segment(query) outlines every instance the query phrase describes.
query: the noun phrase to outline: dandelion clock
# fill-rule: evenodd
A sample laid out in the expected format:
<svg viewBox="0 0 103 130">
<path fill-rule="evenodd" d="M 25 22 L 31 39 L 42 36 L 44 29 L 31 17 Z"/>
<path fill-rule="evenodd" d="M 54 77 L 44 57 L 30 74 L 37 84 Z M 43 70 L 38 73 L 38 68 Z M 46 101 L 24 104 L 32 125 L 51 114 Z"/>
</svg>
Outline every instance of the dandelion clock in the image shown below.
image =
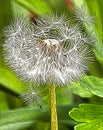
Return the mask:
<svg viewBox="0 0 103 130">
<path fill-rule="evenodd" d="M 49 93 L 50 97 L 51 117 L 51 130 L 58 130 L 58 125 L 56 109 L 56 99 L 55 88 L 59 86 L 63 86 L 71 83 L 79 79 L 88 69 L 88 63 L 92 60 L 91 53 L 92 49 L 91 49 L 94 42 L 94 38 L 90 34 L 84 35 L 82 30 L 82 26 L 85 22 L 85 24 L 90 24 L 94 22 L 94 20 L 92 16 L 87 15 L 87 13 L 85 13 L 83 9 L 76 9 L 74 18 L 76 18 L 76 22 L 73 22 L 76 24 L 70 24 L 71 22 L 65 16 L 59 17 L 53 15 L 45 16 L 41 17 L 36 20 L 36 24 L 31 23 L 27 19 L 22 17 L 18 17 L 14 20 L 13 20 L 9 26 L 5 28 L 4 32 L 5 38 L 4 49 L 5 53 L 4 55 L 6 62 L 11 68 L 11 69 L 17 73 L 17 75 L 21 77 L 24 81 L 28 81 L 28 82 L 37 84 L 37 86 L 42 83 L 44 83 L 48 85 Z M 40 102 L 41 100 L 39 94 L 39 93 L 36 88 L 33 88 L 31 84 L 30 86 L 27 93 L 25 93 L 21 96 L 27 104 L 34 102 L 32 101 Z"/>
</svg>

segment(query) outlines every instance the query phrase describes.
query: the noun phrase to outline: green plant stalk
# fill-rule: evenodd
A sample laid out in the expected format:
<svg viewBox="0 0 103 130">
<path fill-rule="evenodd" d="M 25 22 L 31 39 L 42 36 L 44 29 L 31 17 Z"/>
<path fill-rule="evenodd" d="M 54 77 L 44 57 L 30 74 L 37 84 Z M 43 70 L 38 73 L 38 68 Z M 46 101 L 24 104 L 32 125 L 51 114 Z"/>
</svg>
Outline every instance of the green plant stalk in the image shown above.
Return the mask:
<svg viewBox="0 0 103 130">
<path fill-rule="evenodd" d="M 52 84 L 49 88 L 50 104 L 51 114 L 51 130 L 58 130 L 58 121 L 57 116 L 56 103 L 56 99 L 55 86 Z"/>
</svg>

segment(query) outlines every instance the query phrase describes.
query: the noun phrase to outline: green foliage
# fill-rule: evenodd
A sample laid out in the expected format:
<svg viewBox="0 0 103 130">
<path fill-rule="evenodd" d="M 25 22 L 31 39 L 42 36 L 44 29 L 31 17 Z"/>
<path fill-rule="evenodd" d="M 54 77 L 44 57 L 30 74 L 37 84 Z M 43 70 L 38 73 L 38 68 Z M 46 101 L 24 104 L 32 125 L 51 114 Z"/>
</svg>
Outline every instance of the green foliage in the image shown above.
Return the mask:
<svg viewBox="0 0 103 130">
<path fill-rule="evenodd" d="M 9 70 L 5 67 L 0 67 L 0 84 L 1 84 L 7 88 L 8 89 L 15 92 L 15 93 L 19 94 L 23 92 L 24 90 L 25 92 L 25 87 L 23 86 L 25 86 L 23 82 L 21 81 L 19 81 L 21 80 L 17 78 L 15 74 L 14 76 L 14 74 L 9 71 L 11 70 Z"/>
<path fill-rule="evenodd" d="M 0 95 L 0 129 L 5 130 L 19 130 L 23 129 L 23 130 L 29 127 L 29 129 L 43 129 L 47 130 L 50 129 L 50 122 L 49 109 L 44 105 L 48 105 L 48 97 L 46 96 L 45 95 L 44 100 L 43 109 L 35 108 L 34 106 L 32 107 L 20 109 L 20 107 L 23 107 L 23 104 L 21 104 L 21 100 L 17 96 L 25 91 L 25 84 L 6 66 L 5 61 L 4 63 L 2 44 L 3 44 L 3 39 L 0 39 L 1 43 L 0 50 Z M 29 18 L 27 15 L 30 13 L 27 11 L 33 12 L 38 15 L 40 16 L 46 13 L 46 14 L 51 12 L 51 10 L 49 6 L 42 0 L 35 1 L 35 0 L 28 1 L 24 0 L 18 1 L 20 0 L 14 1 L 6 0 L 2 0 L 0 6 L 0 30 L 1 28 L 0 34 L 0 38 L 3 38 L 3 31 L 4 27 L 10 24 L 12 17 L 15 17 L 19 15 L 23 15 Z M 69 126 L 73 126 L 74 122 L 69 118 L 68 117 L 68 111 L 72 108 L 67 106 L 64 106 L 63 105 L 71 103 L 70 102 L 68 90 L 67 92 L 66 89 L 61 89 L 59 88 L 57 95 L 58 100 L 57 102 L 59 106 L 61 104 L 62 106 L 59 107 L 58 108 L 58 112 L 59 120 L 60 124 L 59 129 L 68 129 Z M 15 108 L 18 110 L 10 110 L 13 109 Z M 71 121 L 69 122 L 68 123 L 68 118 Z M 66 96 L 68 98 L 65 98 L 65 94 Z M 61 93 L 65 93 L 64 95 Z M 62 8 L 62 3 L 61 6 Z"/>
<path fill-rule="evenodd" d="M 6 101 L 7 97 L 6 94 L 0 91 L 0 111 L 4 110 L 8 110 L 9 108 L 8 102 Z"/>
<path fill-rule="evenodd" d="M 79 82 L 77 83 L 75 83 L 67 87 L 71 90 L 69 91 L 73 91 L 71 92 L 73 93 L 80 96 L 80 97 L 85 98 L 89 98 L 93 96 L 93 94 L 89 91 L 86 89 L 84 88 L 86 87 L 82 87 Z"/>
<path fill-rule="evenodd" d="M 30 14 L 29 13 L 27 9 L 25 8 L 24 8 L 18 4 L 17 3 L 15 0 L 12 0 L 11 3 L 12 8 L 13 12 L 12 10 L 13 16 L 17 17 L 15 16 L 21 15 L 25 17 L 28 17 L 26 16 Z"/>
<path fill-rule="evenodd" d="M 92 75 L 88 76 L 87 75 L 83 77 L 80 81 L 80 86 L 87 91 L 93 94 L 94 95 L 96 95 L 95 98 L 91 98 L 89 99 L 97 104 L 93 105 L 95 104 L 81 104 L 80 103 L 79 108 L 73 108 L 69 113 L 70 117 L 74 119 L 76 121 L 81 123 L 77 125 L 73 128 L 76 130 L 102 130 L 103 128 L 103 103 L 100 104 L 102 105 L 96 105 L 102 100 L 103 96 L 103 68 L 102 70 L 103 64 L 103 42 L 102 44 L 103 38 L 103 25 L 102 27 L 103 19 L 103 4 L 102 0 L 93 0 L 95 1 L 89 0 L 80 0 L 78 5 L 78 0 L 74 0 L 76 6 L 80 6 L 83 4 L 85 4 L 89 12 L 89 13 L 94 15 L 97 21 L 97 23 L 93 26 L 89 27 L 92 28 L 93 32 L 95 32 L 94 35 L 95 36 L 97 40 L 95 45 L 94 48 L 94 54 L 97 60 L 97 61 L 94 62 L 95 65 L 91 65 L 92 71 Z M 100 97 L 102 97 L 98 99 L 96 96 Z M 98 65 L 97 63 L 98 60 Z M 87 102 L 90 103 L 92 102 Z"/>
<path fill-rule="evenodd" d="M 103 53 L 102 49 L 103 51 L 103 46 L 102 42 L 103 38 L 103 25 L 102 27 L 103 19 L 103 4 L 102 0 L 93 0 L 95 1 L 89 0 L 90 1 L 86 0 L 82 1 L 84 0 L 77 1 L 79 0 L 74 0 L 74 4 L 75 2 L 76 6 L 80 6 L 79 7 L 84 4 L 84 6 L 85 4 L 90 14 L 93 14 L 91 15 L 95 16 L 96 21 L 95 25 L 90 25 L 92 26 L 88 28 L 93 30 L 91 31 L 93 31 L 97 41 L 96 42 L 94 50 L 94 53 L 98 61 L 102 64 L 103 64 Z"/>
<path fill-rule="evenodd" d="M 67 7 L 65 2 L 63 1 L 65 0 L 47 0 L 47 3 L 48 5 L 51 9 L 54 14 L 57 13 L 58 15 L 67 14 L 69 12 L 70 15 L 69 9 Z"/>
<path fill-rule="evenodd" d="M 70 91 L 67 87 L 63 88 L 65 87 L 61 88 L 56 88 L 56 93 L 57 101 L 57 105 L 67 105 L 71 103 L 72 101 L 72 96 Z"/>
<path fill-rule="evenodd" d="M 97 40 L 97 41 L 95 45 L 94 53 L 98 61 L 103 65 L 103 53 L 102 49 L 103 51 L 103 46 L 102 42 L 103 38 L 103 24 L 102 26 L 103 22 L 103 4 L 102 0 L 94 0 L 93 2 L 91 1 L 85 0 L 86 3 L 88 7 L 89 12 L 94 15 L 97 20 L 97 22 L 94 27 L 95 32 L 97 37 L 96 36 Z"/>
<path fill-rule="evenodd" d="M 43 108 L 35 107 L 31 107 L 19 108 L 24 107 L 20 100 L 16 96 L 24 92 L 26 88 L 25 87 L 26 84 L 17 77 L 6 65 L 4 61 L 3 54 L 2 43 L 3 45 L 3 30 L 11 21 L 12 17 L 16 17 L 18 15 L 23 15 L 29 18 L 29 13 L 31 12 L 39 16 L 46 14 L 52 13 L 57 13 L 58 16 L 65 13 L 68 14 L 68 8 L 64 1 L 65 0 L 8 0 L 1 0 L 0 3 L 0 86 L 0 130 L 27 130 L 26 128 L 31 130 L 35 129 L 42 130 L 42 129 L 49 130 L 50 128 L 50 116 L 49 112 L 48 103 L 49 98 L 50 97 L 46 96 L 49 90 L 43 91 L 44 96 L 44 100 Z M 80 81 L 75 83 L 70 86 L 63 88 L 56 88 L 57 94 L 58 114 L 59 124 L 60 130 L 64 129 L 65 130 L 70 129 L 76 124 L 71 118 L 80 123 L 75 126 L 75 130 L 103 130 L 103 103 L 101 102 L 101 105 L 97 105 L 98 103 L 92 105 L 92 99 L 94 103 L 97 99 L 99 103 L 103 97 L 103 42 L 102 44 L 103 38 L 103 25 L 102 27 L 103 19 L 103 4 L 102 0 L 74 0 L 75 7 L 85 4 L 89 12 L 94 15 L 97 21 L 95 25 L 91 25 L 87 30 L 93 30 L 95 36 L 97 40 L 94 49 L 94 55 L 98 61 L 95 60 L 90 66 L 90 74 L 93 74 L 88 76 L 84 76 Z M 75 100 L 80 103 L 85 102 L 89 104 L 83 104 L 79 105 L 79 108 L 73 108 L 71 111 L 69 110 L 75 105 Z M 70 112 L 70 118 L 68 115 L 68 110 Z M 41 85 L 40 89 L 45 89 Z M 17 110 L 8 110 L 15 108 Z M 74 99 L 77 94 L 77 99 Z M 71 106 L 66 106 L 69 104 Z M 96 95 L 95 97 L 94 99 L 94 95 Z M 73 16 L 68 16 L 71 17 Z"/>
<path fill-rule="evenodd" d="M 49 108 L 46 106 L 42 108 L 40 108 L 32 106 L 32 107 L 25 108 L 14 110 L 7 110 L 0 112 L 0 129 L 5 130 L 20 130 L 31 126 L 32 125 L 35 129 L 42 128 L 39 130 L 45 129 L 43 128 L 48 128 L 45 130 L 48 130 L 50 127 L 50 115 Z M 67 114 L 68 112 L 71 108 L 72 107 L 64 106 L 60 106 L 57 108 L 59 117 L 59 122 L 61 123 L 60 130 L 63 124 L 65 126 L 72 125 L 73 121 L 71 120 L 67 117 L 69 116 Z M 63 114 L 63 109 L 66 112 L 64 113 Z M 69 122 L 68 123 L 68 119 L 71 121 Z M 46 125 L 46 126 L 43 124 L 44 122 Z"/>
<path fill-rule="evenodd" d="M 94 53 L 96 57 L 96 58 L 101 65 L 103 66 L 103 43 L 99 42 L 101 43 L 96 44 L 95 46 Z"/>
<path fill-rule="evenodd" d="M 42 0 L 28 0 L 30 1 L 26 0 L 16 0 L 18 3 L 27 9 L 31 12 L 36 13 L 36 14 L 42 16 L 40 15 L 46 14 L 51 12 L 51 10 L 47 4 L 45 4 L 47 3 Z"/>
<path fill-rule="evenodd" d="M 29 126 L 35 122 L 36 122 L 36 120 L 37 116 L 41 114 L 42 113 L 43 113 L 42 111 L 34 109 L 35 108 L 23 108 L 25 109 L 12 110 L 6 111 L 2 111 L 0 114 L 0 129 L 5 130 L 19 130 L 23 128 L 25 128 Z"/>
<path fill-rule="evenodd" d="M 100 42 L 101 41 L 103 40 L 103 25 L 102 27 L 103 19 L 103 4 L 102 0 L 94 0 L 92 3 L 92 0 L 88 1 L 89 0 L 85 0 L 86 3 L 88 7 L 89 12 L 94 15 L 97 20 L 97 22 L 94 27 L 95 31 L 97 35 L 97 40 L 98 38 Z"/>
<path fill-rule="evenodd" d="M 81 123 L 75 126 L 74 130 L 102 130 L 103 128 L 103 107 L 102 105 L 86 104 L 81 104 L 80 103 L 79 108 L 74 108 L 69 112 L 71 113 L 69 113 L 71 117 L 75 120 L 79 122 L 81 122 Z"/>
<path fill-rule="evenodd" d="M 103 79 L 102 78 L 98 78 L 94 76 L 84 76 L 86 77 L 82 78 L 80 83 L 83 88 L 84 88 L 95 95 L 100 96 L 98 97 L 103 97 Z"/>
<path fill-rule="evenodd" d="M 98 40 L 101 41 L 103 37 L 102 38 L 103 30 L 102 22 L 103 20 L 103 4 L 102 0 L 93 0 L 95 1 L 89 0 L 73 0 L 76 6 L 81 7 L 82 5 L 86 5 L 85 6 L 89 12 L 91 14 L 95 17 L 96 21 L 97 21 L 95 25 L 93 25 L 89 26 L 89 30 L 91 28 L 93 29 L 93 33 L 94 31 L 96 35 L 95 35 Z"/>
</svg>

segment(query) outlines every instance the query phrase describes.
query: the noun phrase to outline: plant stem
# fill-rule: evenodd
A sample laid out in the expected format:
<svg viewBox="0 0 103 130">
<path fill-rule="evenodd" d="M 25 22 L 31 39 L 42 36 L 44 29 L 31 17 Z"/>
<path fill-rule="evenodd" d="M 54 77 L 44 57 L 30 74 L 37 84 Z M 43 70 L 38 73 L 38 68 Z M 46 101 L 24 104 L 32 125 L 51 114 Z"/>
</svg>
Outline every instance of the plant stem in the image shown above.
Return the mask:
<svg viewBox="0 0 103 130">
<path fill-rule="evenodd" d="M 51 130 L 58 130 L 58 121 L 57 116 L 56 103 L 56 99 L 55 86 L 52 84 L 49 88 L 50 104 L 51 114 Z"/>
</svg>

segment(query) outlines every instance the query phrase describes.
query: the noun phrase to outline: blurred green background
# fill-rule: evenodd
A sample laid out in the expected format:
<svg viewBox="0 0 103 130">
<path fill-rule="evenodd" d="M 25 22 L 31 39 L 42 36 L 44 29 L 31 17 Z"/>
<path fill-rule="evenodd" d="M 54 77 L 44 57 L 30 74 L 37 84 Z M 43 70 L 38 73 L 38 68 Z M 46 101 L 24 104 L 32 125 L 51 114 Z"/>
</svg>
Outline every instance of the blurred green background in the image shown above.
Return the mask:
<svg viewBox="0 0 103 130">
<path fill-rule="evenodd" d="M 76 119 L 73 114 L 69 116 L 69 111 L 73 108 L 77 106 L 82 103 L 100 105 L 100 108 L 103 104 L 103 79 L 102 81 L 103 73 L 103 46 L 102 42 L 103 38 L 103 25 L 102 27 L 103 19 L 103 4 L 102 0 L 93 0 L 95 1 L 89 0 L 0 0 L 0 130 L 50 130 L 50 116 L 49 103 L 48 99 L 47 90 L 42 91 L 46 94 L 43 97 L 43 102 L 42 107 L 34 105 L 35 106 L 25 106 L 19 97 L 19 95 L 25 92 L 26 88 L 25 89 L 26 84 L 17 77 L 15 73 L 10 70 L 10 69 L 5 63 L 3 56 L 4 51 L 2 47 L 4 40 L 3 32 L 4 28 L 10 24 L 12 18 L 21 15 L 27 17 L 32 21 L 34 17 L 36 18 L 41 16 L 45 14 L 55 13 L 59 16 L 65 14 L 70 14 L 68 15 L 72 20 L 74 11 L 76 7 L 81 7 L 82 4 L 85 4 L 89 12 L 96 17 L 97 23 L 88 28 L 86 28 L 87 30 L 92 29 L 97 40 L 93 50 L 94 54 L 94 60 L 92 64 L 90 64 L 90 69 L 89 73 L 82 78 L 77 84 L 77 82 L 70 86 L 63 88 L 57 88 L 56 93 L 57 91 L 57 106 L 59 125 L 59 130 L 73 130 L 75 125 L 76 125 L 78 120 L 74 121 Z M 75 128 L 77 130 L 89 130 L 90 127 L 85 129 L 82 127 L 81 129 Z M 101 128 L 95 130 L 102 130 L 102 125 Z M 75 116 L 77 114 L 74 112 Z M 102 121 L 103 123 L 103 118 Z M 84 121 L 79 121 L 82 122 Z"/>
</svg>

